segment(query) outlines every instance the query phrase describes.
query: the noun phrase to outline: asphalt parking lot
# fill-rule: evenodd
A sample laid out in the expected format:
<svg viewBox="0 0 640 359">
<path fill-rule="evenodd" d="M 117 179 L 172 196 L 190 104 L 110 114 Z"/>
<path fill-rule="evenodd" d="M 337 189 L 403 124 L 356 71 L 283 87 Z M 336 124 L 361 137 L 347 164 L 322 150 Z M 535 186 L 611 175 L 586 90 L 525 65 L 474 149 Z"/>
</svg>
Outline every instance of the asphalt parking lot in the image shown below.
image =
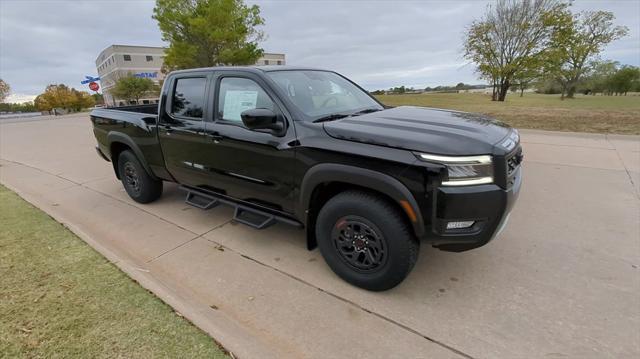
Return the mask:
<svg viewBox="0 0 640 359">
<path fill-rule="evenodd" d="M 182 194 L 175 185 L 166 185 L 162 199 L 146 206 L 131 201 L 113 174 L 111 165 L 98 157 L 87 113 L 47 120 L 1 123 L 0 128 L 0 182 L 60 221 L 147 288 L 207 332 L 239 357 L 352 358 L 404 358 L 411 357 L 456 358 L 640 358 L 640 136 L 581 134 L 522 130 L 525 155 L 523 190 L 505 232 L 485 247 L 465 253 L 447 253 L 423 246 L 415 269 L 403 284 L 390 291 L 375 294 L 348 285 L 330 271 L 317 250 L 307 252 L 302 231 L 281 225 L 258 231 L 231 221 L 232 211 L 224 207 L 202 211 L 184 204 Z"/>
</svg>

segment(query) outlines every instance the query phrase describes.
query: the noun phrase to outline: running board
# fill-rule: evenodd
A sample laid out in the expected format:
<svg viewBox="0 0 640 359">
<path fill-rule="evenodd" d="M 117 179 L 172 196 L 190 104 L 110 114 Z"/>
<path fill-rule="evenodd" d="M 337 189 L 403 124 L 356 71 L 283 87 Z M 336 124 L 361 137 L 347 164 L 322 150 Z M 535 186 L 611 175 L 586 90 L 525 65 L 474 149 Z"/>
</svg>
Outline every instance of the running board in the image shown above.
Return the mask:
<svg viewBox="0 0 640 359">
<path fill-rule="evenodd" d="M 236 221 L 257 229 L 263 229 L 275 224 L 276 220 L 274 216 L 263 212 L 259 212 L 249 208 L 237 205 L 239 206 L 236 206 L 233 219 Z"/>
<path fill-rule="evenodd" d="M 302 227 L 301 223 L 295 220 L 247 205 L 235 201 L 224 195 L 219 194 L 198 189 L 191 187 L 181 186 L 178 188 L 186 192 L 185 203 L 200 209 L 207 210 L 222 204 L 230 206 L 234 208 L 234 215 L 233 220 L 257 229 L 264 229 L 278 222 L 284 223 L 298 227 Z"/>
<path fill-rule="evenodd" d="M 190 205 L 204 210 L 207 210 L 217 206 L 220 202 L 217 199 L 196 194 L 190 191 L 187 191 L 185 202 Z"/>
</svg>

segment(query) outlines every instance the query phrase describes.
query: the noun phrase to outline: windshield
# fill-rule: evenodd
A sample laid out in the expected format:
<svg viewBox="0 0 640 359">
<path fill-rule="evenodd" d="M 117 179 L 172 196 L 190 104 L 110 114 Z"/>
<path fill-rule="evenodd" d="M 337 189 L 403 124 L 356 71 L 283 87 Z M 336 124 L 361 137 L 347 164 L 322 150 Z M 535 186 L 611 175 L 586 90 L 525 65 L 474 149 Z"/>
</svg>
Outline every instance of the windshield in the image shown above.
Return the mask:
<svg viewBox="0 0 640 359">
<path fill-rule="evenodd" d="M 294 104 L 306 115 L 313 118 L 319 118 L 335 114 L 342 114 L 349 115 L 364 110 L 382 110 L 383 107 L 362 90 L 349 81 L 334 73 L 325 71 L 302 70 L 298 71 L 275 71 L 267 73 L 279 86 Z"/>
</svg>

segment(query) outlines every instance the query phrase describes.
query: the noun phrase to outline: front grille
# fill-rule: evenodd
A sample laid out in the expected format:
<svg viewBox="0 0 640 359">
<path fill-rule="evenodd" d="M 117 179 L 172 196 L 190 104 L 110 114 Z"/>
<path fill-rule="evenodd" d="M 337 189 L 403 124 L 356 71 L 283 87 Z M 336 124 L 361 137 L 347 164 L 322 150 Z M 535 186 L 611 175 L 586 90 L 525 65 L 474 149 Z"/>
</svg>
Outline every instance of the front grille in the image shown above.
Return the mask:
<svg viewBox="0 0 640 359">
<path fill-rule="evenodd" d="M 520 165 L 523 159 L 522 150 L 520 147 L 518 149 L 508 156 L 506 160 L 507 170 L 507 176 L 510 177 L 517 169 Z"/>
<path fill-rule="evenodd" d="M 518 145 L 515 150 L 505 156 L 503 161 L 498 161 L 496 169 L 497 173 L 501 173 L 504 175 L 497 177 L 501 180 L 497 180 L 497 184 L 504 188 L 508 190 L 515 184 L 516 180 L 516 175 L 517 171 L 521 165 L 523 159 L 522 148 Z"/>
</svg>

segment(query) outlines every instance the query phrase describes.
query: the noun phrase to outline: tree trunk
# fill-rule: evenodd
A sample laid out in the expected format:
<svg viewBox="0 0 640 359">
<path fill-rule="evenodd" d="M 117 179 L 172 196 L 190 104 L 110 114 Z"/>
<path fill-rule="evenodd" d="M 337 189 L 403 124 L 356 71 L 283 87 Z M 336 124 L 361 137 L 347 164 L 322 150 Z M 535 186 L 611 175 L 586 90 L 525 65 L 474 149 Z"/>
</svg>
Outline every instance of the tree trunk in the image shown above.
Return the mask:
<svg viewBox="0 0 640 359">
<path fill-rule="evenodd" d="M 492 83 L 492 101 L 496 101 L 497 99 L 497 83 L 495 79 L 494 79 Z"/>
<path fill-rule="evenodd" d="M 570 85 L 567 91 L 567 98 L 574 98 L 574 95 L 576 91 L 576 86 L 574 85 Z"/>
<path fill-rule="evenodd" d="M 520 93 L 520 97 L 523 97 L 524 88 L 522 87 L 521 86 Z"/>
<path fill-rule="evenodd" d="M 498 101 L 503 102 L 504 102 L 508 91 L 509 87 L 510 84 L 508 80 L 504 80 L 500 86 L 498 96 Z"/>
</svg>

